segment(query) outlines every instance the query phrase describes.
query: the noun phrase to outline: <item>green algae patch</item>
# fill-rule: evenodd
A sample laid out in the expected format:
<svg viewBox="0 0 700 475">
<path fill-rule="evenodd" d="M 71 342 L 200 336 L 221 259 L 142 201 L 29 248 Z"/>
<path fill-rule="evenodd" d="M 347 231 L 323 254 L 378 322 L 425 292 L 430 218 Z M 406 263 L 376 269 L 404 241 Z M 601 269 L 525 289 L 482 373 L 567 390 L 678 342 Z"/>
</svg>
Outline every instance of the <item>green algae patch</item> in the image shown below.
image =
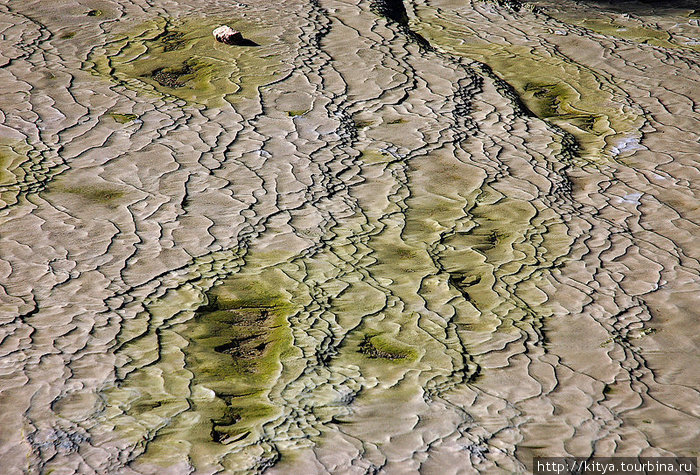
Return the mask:
<svg viewBox="0 0 700 475">
<path fill-rule="evenodd" d="M 132 122 L 138 118 L 138 116 L 134 114 L 126 113 L 122 113 L 110 112 L 109 115 L 113 120 L 121 124 L 126 124 Z"/>
<path fill-rule="evenodd" d="M 363 151 L 359 157 L 362 162 L 368 165 L 379 163 L 386 163 L 394 159 L 389 153 L 376 150 L 372 150 L 368 149 Z"/>
<path fill-rule="evenodd" d="M 677 24 L 673 27 L 671 22 L 666 23 L 669 31 L 663 28 L 661 24 L 652 17 L 647 18 L 645 13 L 633 16 L 616 15 L 612 18 L 604 12 L 578 12 L 574 10 L 556 11 L 547 12 L 554 18 L 560 21 L 585 28 L 595 33 L 640 44 L 647 44 L 673 50 L 683 49 L 700 50 L 696 44 L 678 41 L 676 34 L 678 33 Z M 659 15 L 669 20 L 674 17 L 682 22 L 685 17 L 693 18 L 692 13 L 684 14 L 677 10 L 674 11 L 672 4 L 667 6 L 671 8 L 665 13 L 658 12 Z M 670 30 L 675 31 L 673 35 Z"/>
<path fill-rule="evenodd" d="M 417 31 L 434 45 L 452 54 L 469 58 L 485 65 L 499 78 L 508 84 L 531 113 L 573 135 L 579 146 L 579 156 L 588 161 L 595 161 L 611 154 L 610 137 L 636 134 L 644 121 L 643 112 L 628 104 L 625 92 L 610 80 L 581 64 L 576 63 L 554 50 L 522 45 L 491 43 L 482 39 L 455 20 L 435 16 L 434 11 L 419 11 L 420 20 L 414 25 Z"/>
<path fill-rule="evenodd" d="M 577 136 L 580 145 L 586 148 L 600 146 L 593 137 L 604 136 L 609 129 L 607 116 L 603 114 L 593 114 L 575 107 L 581 98 L 580 92 L 569 84 L 561 81 L 534 81 L 524 83 L 521 98 L 538 117 L 561 123 L 566 122 L 567 128 Z"/>
<path fill-rule="evenodd" d="M 300 116 L 308 112 L 308 110 L 290 110 L 286 112 L 289 117 L 293 117 Z"/>
<path fill-rule="evenodd" d="M 249 23 L 239 18 L 198 18 L 190 17 L 185 19 L 159 18 L 141 24 L 128 31 L 113 37 L 104 48 L 94 49 L 89 58 L 93 72 L 140 92 L 159 95 L 209 107 L 217 107 L 240 98 L 256 97 L 258 88 L 275 80 L 281 75 L 282 63 L 277 38 L 266 38 L 267 30 L 261 25 Z M 217 42 L 211 32 L 221 24 L 229 24 L 242 32 L 246 38 L 251 38 L 263 46 L 232 46 Z"/>
<path fill-rule="evenodd" d="M 20 167 L 22 163 L 28 160 L 27 154 L 30 148 L 26 143 L 17 141 L 0 141 L 0 186 L 4 187 L 16 183 L 18 177 L 21 173 Z"/>
<path fill-rule="evenodd" d="M 211 427 L 210 437 L 212 441 L 225 444 L 238 441 L 258 432 L 263 424 L 276 416 L 279 410 L 271 404 L 267 396 L 269 390 L 279 377 L 282 370 L 282 361 L 291 345 L 291 332 L 287 320 L 292 308 L 288 300 L 265 283 L 242 282 L 231 279 L 207 295 L 208 301 L 185 326 L 181 333 L 190 343 L 185 349 L 186 366 L 194 375 L 194 384 L 213 391 L 216 398 L 204 412 L 210 413 Z"/>
<path fill-rule="evenodd" d="M 637 26 L 622 24 L 609 19 L 585 19 L 576 23 L 595 32 L 603 34 L 607 36 L 612 36 L 629 40 L 640 43 L 645 43 L 668 48 L 677 48 L 681 46 L 672 42 L 670 34 L 664 30 L 643 26 Z"/>
<path fill-rule="evenodd" d="M 19 183 L 31 172 L 27 171 L 30 164 L 30 155 L 31 148 L 25 141 L 15 141 L 0 139 L 0 209 L 12 204 L 16 203 L 21 192 Z"/>
<path fill-rule="evenodd" d="M 358 351 L 367 357 L 373 359 L 396 360 L 415 360 L 418 356 L 416 350 L 406 345 L 398 343 L 384 335 L 378 334 L 367 334 L 362 340 L 358 346 Z"/>
</svg>

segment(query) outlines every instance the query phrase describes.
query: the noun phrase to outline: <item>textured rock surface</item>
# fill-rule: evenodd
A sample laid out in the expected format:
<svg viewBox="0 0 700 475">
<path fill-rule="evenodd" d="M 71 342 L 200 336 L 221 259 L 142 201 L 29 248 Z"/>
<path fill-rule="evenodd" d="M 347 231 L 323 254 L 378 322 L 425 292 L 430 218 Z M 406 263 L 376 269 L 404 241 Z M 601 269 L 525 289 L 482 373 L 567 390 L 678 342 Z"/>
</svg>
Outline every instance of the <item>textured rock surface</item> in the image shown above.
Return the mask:
<svg viewBox="0 0 700 475">
<path fill-rule="evenodd" d="M 605 7 L 565 1 L 520 5 L 514 2 L 356 0 L 218 2 L 120 0 L 97 2 L 15 2 L 0 6 L 0 333 L 0 466 L 9 473 L 422 473 L 528 473 L 533 455 L 697 455 L 700 424 L 698 206 L 700 34 L 697 11 L 683 7 L 656 10 L 629 2 Z M 217 42 L 210 32 L 221 24 L 230 24 L 261 47 L 235 49 Z"/>
<path fill-rule="evenodd" d="M 213 29 L 213 35 L 217 41 L 230 45 L 234 45 L 242 43 L 244 39 L 241 33 L 225 25 Z"/>
</svg>

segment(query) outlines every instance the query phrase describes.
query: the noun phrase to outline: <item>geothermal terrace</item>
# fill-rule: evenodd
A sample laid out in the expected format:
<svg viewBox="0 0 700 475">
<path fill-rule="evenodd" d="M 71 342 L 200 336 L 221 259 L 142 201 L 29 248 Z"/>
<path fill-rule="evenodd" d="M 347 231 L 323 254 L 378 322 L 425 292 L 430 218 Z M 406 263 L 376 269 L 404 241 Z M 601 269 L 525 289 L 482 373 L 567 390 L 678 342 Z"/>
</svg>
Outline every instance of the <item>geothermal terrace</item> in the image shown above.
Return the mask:
<svg viewBox="0 0 700 475">
<path fill-rule="evenodd" d="M 700 433 L 700 205 L 700 11 L 689 2 L 648 3 L 588 1 L 370 0 L 201 1 L 189 0 L 4 1 L 0 9 L 0 463 L 5 474 L 386 474 L 531 473 L 534 456 L 698 456 Z M 237 30 L 245 41 L 218 42 L 211 33 L 222 25 Z"/>
</svg>

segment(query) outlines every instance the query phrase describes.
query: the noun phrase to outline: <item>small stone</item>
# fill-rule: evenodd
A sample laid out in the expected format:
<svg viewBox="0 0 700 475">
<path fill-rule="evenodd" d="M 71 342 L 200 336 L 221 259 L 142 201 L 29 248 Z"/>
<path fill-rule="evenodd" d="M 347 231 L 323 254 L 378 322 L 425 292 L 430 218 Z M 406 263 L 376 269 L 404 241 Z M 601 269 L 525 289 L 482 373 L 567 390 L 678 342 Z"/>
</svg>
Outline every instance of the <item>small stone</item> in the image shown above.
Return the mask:
<svg viewBox="0 0 700 475">
<path fill-rule="evenodd" d="M 230 26 L 223 25 L 213 30 L 213 34 L 217 41 L 230 45 L 242 45 L 245 41 L 241 33 L 229 27 Z"/>
</svg>

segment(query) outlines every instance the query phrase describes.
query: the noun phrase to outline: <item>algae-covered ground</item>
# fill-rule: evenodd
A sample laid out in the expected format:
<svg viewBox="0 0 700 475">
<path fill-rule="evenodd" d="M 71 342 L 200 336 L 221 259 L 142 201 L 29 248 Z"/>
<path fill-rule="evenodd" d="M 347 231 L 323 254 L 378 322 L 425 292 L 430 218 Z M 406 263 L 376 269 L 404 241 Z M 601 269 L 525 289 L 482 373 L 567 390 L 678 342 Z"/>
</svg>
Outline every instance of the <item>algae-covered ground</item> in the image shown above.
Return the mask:
<svg viewBox="0 0 700 475">
<path fill-rule="evenodd" d="M 27 155 L 31 148 L 25 143 L 19 142 L 5 141 L 0 143 L 0 208 L 16 203 L 20 190 L 18 186 L 22 179 L 27 173 L 23 166 L 30 161 Z"/>
<path fill-rule="evenodd" d="M 142 92 L 161 95 L 211 107 L 221 106 L 222 101 L 234 101 L 240 96 L 247 98 L 255 97 L 258 87 L 268 84 L 279 78 L 285 68 L 280 53 L 280 45 L 275 43 L 276 38 L 268 34 L 264 25 L 253 23 L 241 17 L 217 17 L 161 18 L 145 22 L 119 33 L 113 34 L 105 46 L 95 50 L 88 60 L 95 73 Z M 220 24 L 229 24 L 241 31 L 249 43 L 243 46 L 222 44 L 216 41 L 211 32 Z M 125 120 L 118 116 L 115 120 Z"/>
<path fill-rule="evenodd" d="M 604 74 L 585 64 L 578 64 L 570 58 L 562 54 L 553 46 L 548 46 L 537 37 L 532 37 L 528 44 L 516 45 L 498 38 L 494 41 L 480 33 L 478 19 L 464 22 L 459 16 L 452 16 L 449 11 L 417 7 L 413 26 L 435 46 L 449 52 L 483 63 L 498 77 L 504 80 L 531 113 L 561 128 L 575 137 L 580 150 L 579 157 L 590 162 L 609 159 L 617 154 L 611 151 L 619 138 L 630 137 L 636 140 L 640 137 L 639 129 L 644 124 L 644 112 L 629 100 L 625 91 L 616 84 L 614 78 Z M 553 27 L 545 31 L 548 37 L 564 32 Z"/>
</svg>

